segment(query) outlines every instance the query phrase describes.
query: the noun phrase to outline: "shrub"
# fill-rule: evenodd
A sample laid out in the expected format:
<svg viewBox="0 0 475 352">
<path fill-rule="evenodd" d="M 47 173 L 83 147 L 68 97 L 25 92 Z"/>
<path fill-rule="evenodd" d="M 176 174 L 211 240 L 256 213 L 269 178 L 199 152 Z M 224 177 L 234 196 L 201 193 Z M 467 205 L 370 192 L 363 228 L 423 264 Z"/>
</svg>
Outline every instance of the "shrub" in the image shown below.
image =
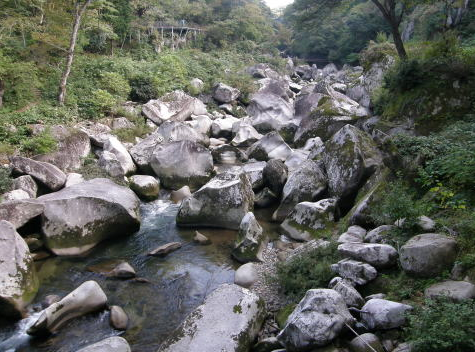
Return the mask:
<svg viewBox="0 0 475 352">
<path fill-rule="evenodd" d="M 84 101 L 80 106 L 80 110 L 86 117 L 93 118 L 104 116 L 104 114 L 111 112 L 117 101 L 115 97 L 107 91 L 102 89 L 97 89 L 92 91 L 92 93 L 89 98 Z"/>
<path fill-rule="evenodd" d="M 21 148 L 20 146 L 21 151 L 33 155 L 46 154 L 57 150 L 58 144 L 57 140 L 52 136 L 49 129 L 45 129 L 45 130 L 38 134 L 29 138 L 24 139 L 21 143 Z"/>
<path fill-rule="evenodd" d="M 375 42 L 371 40 L 368 45 L 360 54 L 360 62 L 366 71 L 375 63 L 385 62 L 388 57 L 396 57 L 397 55 L 395 45 L 387 41 L 379 42 Z"/>
<path fill-rule="evenodd" d="M 276 280 L 279 283 L 284 294 L 289 296 L 294 299 L 299 300 L 304 296 L 306 292 L 310 289 L 321 287 L 326 287 L 328 283 L 334 276 L 330 268 L 331 264 L 336 263 L 338 256 L 336 242 L 326 247 L 321 247 L 307 252 L 292 259 L 278 264 L 277 269 Z"/>
<path fill-rule="evenodd" d="M 118 98 L 127 99 L 130 93 L 131 88 L 127 80 L 121 75 L 117 73 L 113 72 L 107 72 L 102 74 L 99 80 L 100 87 Z"/>
<path fill-rule="evenodd" d="M 145 103 L 149 101 L 158 97 L 158 93 L 156 89 L 155 84 L 152 78 L 147 75 L 138 75 L 130 80 L 131 91 L 130 96 L 131 100 L 138 102 Z"/>
<path fill-rule="evenodd" d="M 412 342 L 414 352 L 465 352 L 475 350 L 475 302 L 471 300 L 460 303 L 456 303 L 441 300 L 437 301 L 428 301 L 424 307 L 417 308 L 409 317 L 409 328 L 406 329 L 407 339 Z"/>
<path fill-rule="evenodd" d="M 7 168 L 3 167 L 0 167 L 0 194 L 2 194 L 11 190 L 12 184 L 12 180 L 10 176 L 10 172 Z"/>
</svg>

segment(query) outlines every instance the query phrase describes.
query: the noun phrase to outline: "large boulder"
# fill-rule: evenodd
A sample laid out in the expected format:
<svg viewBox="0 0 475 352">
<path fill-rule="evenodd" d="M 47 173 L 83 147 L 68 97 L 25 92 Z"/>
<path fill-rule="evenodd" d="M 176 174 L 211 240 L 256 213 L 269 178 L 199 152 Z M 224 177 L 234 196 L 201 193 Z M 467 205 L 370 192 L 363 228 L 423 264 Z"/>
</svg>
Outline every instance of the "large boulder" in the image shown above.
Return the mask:
<svg viewBox="0 0 475 352">
<path fill-rule="evenodd" d="M 208 227 L 219 227 L 233 229 L 237 230 L 246 214 L 253 210 L 254 199 L 254 195 L 251 184 L 247 175 L 243 173 L 239 174 L 227 173 L 222 173 L 215 177 L 190 197 L 184 199 L 180 207 L 177 217 L 177 225 L 182 226 L 193 227 L 197 226 Z"/>
<path fill-rule="evenodd" d="M 365 301 L 358 291 L 354 287 L 350 281 L 343 279 L 339 277 L 335 277 L 335 278 L 331 280 L 328 287 L 334 290 L 341 294 L 347 306 L 360 308 L 364 305 Z"/>
<path fill-rule="evenodd" d="M 111 128 L 104 124 L 98 122 L 84 121 L 77 125 L 77 128 L 88 135 L 91 143 L 95 146 L 102 148 L 105 141 L 110 137 L 112 132 Z"/>
<path fill-rule="evenodd" d="M 445 270 L 449 270 L 453 265 L 457 255 L 457 242 L 453 239 L 440 234 L 430 233 L 416 236 L 412 238 L 401 247 L 400 252 L 400 261 L 402 269 L 409 274 L 422 277 L 434 277 L 441 273 Z"/>
<path fill-rule="evenodd" d="M 252 212 L 248 212 L 243 218 L 240 225 L 237 240 L 231 255 L 237 260 L 244 263 L 252 261 L 262 261 L 262 253 L 265 243 L 263 234 L 263 230 Z"/>
<path fill-rule="evenodd" d="M 412 310 L 411 306 L 404 304 L 383 299 L 370 299 L 361 309 L 361 319 L 368 329 L 373 330 L 397 328 L 405 324 L 406 319 L 406 315 L 408 311 Z"/>
<path fill-rule="evenodd" d="M 142 175 L 134 175 L 129 178 L 130 188 L 141 198 L 147 200 L 153 200 L 158 198 L 160 188 L 160 184 L 158 180 L 152 176 Z"/>
<path fill-rule="evenodd" d="M 163 143 L 164 140 L 161 134 L 156 131 L 151 134 L 135 145 L 130 149 L 130 154 L 140 171 L 148 174 L 152 174 L 153 172 L 150 162 L 153 152 L 159 143 Z"/>
<path fill-rule="evenodd" d="M 56 332 L 71 320 L 89 313 L 95 312 L 105 308 L 107 303 L 107 296 L 97 282 L 93 281 L 86 281 L 58 302 L 51 304 L 48 308 L 44 309 L 38 319 L 28 330 L 28 334 L 37 336 L 40 335 L 45 335 Z"/>
<path fill-rule="evenodd" d="M 35 160 L 47 162 L 56 166 L 63 171 L 73 171 L 80 168 L 82 165 L 84 158 L 88 156 L 91 150 L 91 145 L 89 137 L 86 133 L 78 129 L 68 128 L 64 126 L 58 125 L 50 128 L 51 135 L 58 141 L 58 146 L 56 151 L 50 153 L 39 155 L 34 157 Z"/>
<path fill-rule="evenodd" d="M 252 345 L 259 331 L 265 316 L 265 304 L 257 295 L 246 289 L 235 285 L 225 284 L 220 286 L 206 298 L 205 302 L 189 315 L 178 329 L 159 347 L 158 352 L 188 352 L 221 351 L 233 352 L 248 351 Z"/>
<path fill-rule="evenodd" d="M 469 282 L 463 281 L 450 281 L 450 280 L 435 284 L 427 288 L 424 292 L 425 297 L 429 299 L 446 298 L 450 299 L 456 302 L 460 302 L 465 300 L 469 300 L 475 298 L 475 285 Z"/>
<path fill-rule="evenodd" d="M 2 220 L 0 223 L 0 317 L 7 318 L 20 319 L 24 313 L 25 306 L 30 303 L 36 294 L 39 285 L 32 257 L 26 243 L 23 239 L 16 231 L 14 226 L 9 222 Z"/>
<path fill-rule="evenodd" d="M 350 259 L 344 259 L 331 266 L 332 271 L 336 272 L 343 278 L 349 280 L 352 284 L 357 285 L 364 285 L 370 281 L 374 280 L 377 276 L 377 271 L 374 267 L 369 264 L 354 260 Z"/>
<path fill-rule="evenodd" d="M 211 129 L 211 135 L 216 138 L 226 138 L 230 139 L 232 137 L 233 125 L 238 122 L 240 120 L 236 118 L 228 115 L 228 116 L 221 118 L 216 119 L 212 122 Z"/>
<path fill-rule="evenodd" d="M 340 333 L 346 324 L 352 324 L 354 320 L 349 311 L 341 295 L 336 291 L 329 289 L 313 289 L 308 291 L 288 318 L 285 326 L 279 334 L 277 338 L 285 347 L 287 351 L 298 351 L 309 350 L 326 345 L 333 341 Z"/>
<path fill-rule="evenodd" d="M 247 147 L 251 145 L 259 140 L 263 137 L 254 127 L 248 124 L 240 124 L 234 137 L 231 144 L 237 147 Z"/>
<path fill-rule="evenodd" d="M 297 204 L 289 215 L 280 226 L 281 231 L 286 235 L 293 239 L 300 241 L 309 241 L 323 231 L 329 229 L 334 224 L 335 218 L 336 199 L 324 199 L 314 203 L 310 202 L 302 202 Z"/>
<path fill-rule="evenodd" d="M 264 185 L 263 171 L 267 163 L 263 162 L 248 162 L 242 166 L 242 171 L 247 174 L 251 183 L 253 190 L 257 191 L 257 190 L 261 189 Z"/>
<path fill-rule="evenodd" d="M 258 275 L 254 263 L 247 263 L 242 265 L 236 270 L 234 278 L 234 283 L 242 287 L 249 288 L 258 280 Z"/>
<path fill-rule="evenodd" d="M 251 96 L 250 103 L 247 109 L 248 114 L 251 118 L 253 127 L 261 133 L 266 133 L 272 131 L 277 131 L 290 122 L 294 116 L 293 106 L 289 101 L 287 94 L 288 83 L 280 81 L 270 81 L 256 93 Z"/>
<path fill-rule="evenodd" d="M 292 211 L 296 204 L 303 202 L 312 202 L 320 199 L 323 195 L 327 188 L 327 177 L 321 165 L 311 160 L 307 160 L 299 166 L 299 168 L 290 174 L 284 187 L 282 193 L 282 200 L 280 205 L 273 215 L 273 219 L 277 221 L 283 221 Z"/>
<path fill-rule="evenodd" d="M 37 197 L 38 187 L 36 183 L 33 178 L 29 175 L 24 175 L 14 179 L 13 182 L 12 188 L 15 189 L 20 189 L 28 193 L 29 197 L 31 198 L 35 198 Z"/>
<path fill-rule="evenodd" d="M 378 167 L 382 166 L 382 157 L 371 137 L 364 132 L 351 125 L 346 125 L 337 132 L 325 145 L 325 151 L 324 160 L 329 182 L 329 190 L 332 195 L 342 198 L 349 196 L 358 190 L 362 183 L 372 175 Z"/>
<path fill-rule="evenodd" d="M 111 137 L 106 140 L 103 146 L 104 151 L 114 154 L 118 161 L 123 172 L 123 176 L 132 174 L 136 171 L 136 167 L 131 156 L 123 144 L 115 137 Z"/>
<path fill-rule="evenodd" d="M 275 195 L 280 196 L 287 180 L 288 176 L 288 168 L 281 160 L 277 159 L 272 159 L 267 162 L 265 167 L 263 173 L 264 182 Z"/>
<path fill-rule="evenodd" d="M 362 243 L 365 235 L 367 231 L 363 228 L 359 226 L 355 225 L 354 226 L 350 226 L 347 230 L 347 231 L 340 235 L 338 239 L 338 243 Z"/>
<path fill-rule="evenodd" d="M 169 121 L 165 121 L 156 131 L 157 137 L 161 135 L 163 143 L 167 143 L 181 141 L 190 141 L 202 144 L 205 146 L 209 146 L 209 138 L 204 134 L 199 132 L 195 129 L 191 127 L 187 124 L 181 122 Z M 157 140 L 161 140 L 158 137 Z"/>
<path fill-rule="evenodd" d="M 131 349 L 127 341 L 123 338 L 119 336 L 114 336 L 105 339 L 76 351 L 77 352 L 131 352 Z"/>
<path fill-rule="evenodd" d="M 21 227 L 36 217 L 42 214 L 44 210 L 44 206 L 41 204 L 33 200 L 20 200 L 14 201 L 4 202 L 0 204 L 0 220 L 4 220 L 8 221 L 17 229 Z"/>
<path fill-rule="evenodd" d="M 279 159 L 285 161 L 292 152 L 292 150 L 285 142 L 278 132 L 270 132 L 258 141 L 251 146 L 248 151 L 249 158 L 254 158 L 261 161 L 267 161 L 271 159 Z"/>
<path fill-rule="evenodd" d="M 341 255 L 366 262 L 377 268 L 387 268 L 396 265 L 398 254 L 397 250 L 392 246 L 385 244 L 357 243 L 344 243 L 338 246 L 338 251 Z"/>
<path fill-rule="evenodd" d="M 193 120 L 184 122 L 191 127 L 199 133 L 205 135 L 209 135 L 212 123 L 212 122 L 211 118 L 207 115 L 192 115 L 192 119 Z"/>
<path fill-rule="evenodd" d="M 128 235 L 138 230 L 140 224 L 139 201 L 134 192 L 128 188 L 120 186 L 108 179 L 93 179 L 64 189 L 58 192 L 39 197 L 38 201 L 43 204 L 45 208 L 42 217 L 42 229 L 46 246 L 54 253 L 58 255 L 76 255 L 86 252 L 100 242 L 108 238 L 124 235 Z"/>
<path fill-rule="evenodd" d="M 206 113 L 206 109 L 201 101 L 188 95 L 182 91 L 178 90 L 167 94 L 161 98 L 156 100 L 152 100 L 142 106 L 142 112 L 145 117 L 157 125 L 159 125 L 166 121 L 177 121 L 179 122 L 187 120 L 192 114 L 199 115 Z"/>
<path fill-rule="evenodd" d="M 386 350 L 381 343 L 380 339 L 376 335 L 369 333 L 365 333 L 354 338 L 350 343 L 350 348 L 352 352 L 385 352 Z"/>
<path fill-rule="evenodd" d="M 213 159 L 210 151 L 200 144 L 189 141 L 181 141 L 157 146 L 152 154 L 151 161 L 151 166 L 165 188 L 177 190 L 187 184 L 192 190 L 198 188 L 205 184 L 211 177 L 213 170 Z"/>
<path fill-rule="evenodd" d="M 114 178 L 124 178 L 125 174 L 125 170 L 116 155 L 108 151 L 101 151 L 100 154 L 97 165 L 101 168 L 110 176 Z"/>
<path fill-rule="evenodd" d="M 66 174 L 62 172 L 59 168 L 49 163 L 45 162 L 37 161 L 27 158 L 19 156 L 15 156 L 10 159 L 11 164 L 14 171 L 18 173 L 30 175 L 35 179 L 43 184 L 51 190 L 56 191 L 62 188 L 66 181 Z"/>
<path fill-rule="evenodd" d="M 219 83 L 213 87 L 213 91 L 212 95 L 215 100 L 221 103 L 229 103 L 237 99 L 240 95 L 241 94 L 239 90 L 222 83 Z"/>
</svg>

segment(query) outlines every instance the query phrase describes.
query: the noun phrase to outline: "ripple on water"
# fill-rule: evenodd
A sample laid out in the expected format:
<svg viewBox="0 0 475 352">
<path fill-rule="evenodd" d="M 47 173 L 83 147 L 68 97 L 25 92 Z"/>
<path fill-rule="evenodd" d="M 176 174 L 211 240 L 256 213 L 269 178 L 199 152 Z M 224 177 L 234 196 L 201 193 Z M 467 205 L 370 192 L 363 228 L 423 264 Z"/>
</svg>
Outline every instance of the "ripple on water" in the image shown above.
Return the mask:
<svg viewBox="0 0 475 352">
<path fill-rule="evenodd" d="M 122 336 L 128 340 L 133 350 L 144 352 L 155 351 L 160 343 L 179 325 L 189 312 L 203 302 L 205 296 L 221 284 L 233 281 L 234 272 L 229 253 L 233 241 L 236 235 L 235 231 L 217 229 L 199 230 L 214 242 L 209 246 L 199 246 L 193 243 L 194 230 L 177 228 L 175 222 L 178 206 L 167 201 L 158 200 L 141 205 L 142 223 L 140 231 L 132 236 L 113 239 L 99 245 L 86 255 L 80 257 L 66 258 L 55 257 L 36 263 L 41 285 L 35 303 L 40 302 L 48 294 L 65 295 L 87 280 L 96 280 L 105 291 L 109 299 L 109 304 L 122 306 L 129 316 L 131 322 L 128 330 Z M 25 333 L 27 328 L 13 327 L 0 328 L 0 346 L 10 340 L 10 352 L 71 352 L 105 338 L 119 334 L 109 327 L 109 313 L 105 311 L 80 318 L 71 322 L 57 334 L 45 340 L 30 340 Z M 150 280 L 149 284 L 109 279 L 98 273 L 87 271 L 88 266 L 96 265 L 110 261 L 127 261 L 136 269 L 137 276 Z M 156 247 L 172 241 L 185 243 L 181 249 L 164 258 L 148 257 L 147 253 Z"/>
</svg>

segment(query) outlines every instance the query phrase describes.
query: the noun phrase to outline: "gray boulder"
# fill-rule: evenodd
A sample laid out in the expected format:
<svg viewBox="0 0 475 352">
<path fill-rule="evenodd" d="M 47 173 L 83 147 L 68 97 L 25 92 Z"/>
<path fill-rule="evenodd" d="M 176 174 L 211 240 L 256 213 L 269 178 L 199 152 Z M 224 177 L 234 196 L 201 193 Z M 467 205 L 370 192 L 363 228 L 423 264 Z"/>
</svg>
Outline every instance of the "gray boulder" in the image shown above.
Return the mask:
<svg viewBox="0 0 475 352">
<path fill-rule="evenodd" d="M 31 197 L 30 196 L 26 191 L 19 189 L 15 190 L 13 190 L 5 193 L 0 196 L 2 201 L 8 202 L 9 201 L 15 201 L 28 199 Z"/>
<path fill-rule="evenodd" d="M 394 231 L 396 227 L 392 225 L 382 225 L 368 232 L 364 238 L 364 242 L 373 243 L 383 243 L 387 241 L 388 237 L 392 231 Z"/>
<path fill-rule="evenodd" d="M 294 117 L 293 105 L 285 98 L 273 92 L 265 90 L 261 90 L 252 95 L 247 111 L 252 121 L 252 126 L 261 133 L 267 133 L 271 131 L 277 131 L 290 122 Z"/>
<path fill-rule="evenodd" d="M 287 180 L 288 176 L 288 168 L 281 160 L 277 159 L 272 159 L 267 162 L 265 167 L 263 173 L 264 182 L 268 187 L 276 196 L 280 196 Z"/>
<path fill-rule="evenodd" d="M 267 161 L 273 159 L 279 159 L 285 161 L 290 154 L 292 153 L 292 149 L 287 145 L 278 132 L 270 132 L 258 141 L 251 146 L 248 151 L 249 157 L 261 161 Z"/>
<path fill-rule="evenodd" d="M 158 352 L 192 352 L 215 351 L 226 351 L 230 352 L 247 351 L 251 347 L 265 317 L 265 304 L 257 295 L 246 289 L 235 285 L 224 284 L 220 286 L 210 295 L 206 299 L 204 303 L 193 311 L 176 331 L 159 347 Z"/>
<path fill-rule="evenodd" d="M 150 165 L 150 161 L 153 153 L 158 144 L 163 143 L 163 136 L 156 131 L 135 145 L 130 149 L 130 154 L 140 171 L 152 175 L 153 171 Z"/>
<path fill-rule="evenodd" d="M 104 151 L 100 153 L 99 159 L 97 165 L 101 168 L 110 176 L 116 178 L 123 178 L 125 175 L 125 171 L 119 160 L 116 155 L 108 151 Z"/>
<path fill-rule="evenodd" d="M 469 282 L 463 281 L 445 281 L 429 286 L 424 292 L 425 297 L 430 299 L 443 298 L 448 298 L 456 302 L 460 302 L 465 300 L 469 300 L 475 298 L 475 285 Z"/>
<path fill-rule="evenodd" d="M 211 127 L 211 135 L 216 138 L 230 138 L 232 137 L 233 125 L 240 120 L 232 116 L 227 115 L 226 117 L 213 120 Z"/>
<path fill-rule="evenodd" d="M 354 338 L 350 343 L 350 350 L 353 352 L 386 352 L 382 345 L 380 339 L 376 335 L 369 333 L 365 333 Z"/>
<path fill-rule="evenodd" d="M 331 194 L 341 198 L 348 196 L 357 191 L 364 181 L 375 172 L 376 169 L 382 165 L 382 157 L 371 137 L 364 132 L 351 125 L 346 125 L 335 134 L 325 145 L 324 163 L 328 175 L 330 195 Z"/>
<path fill-rule="evenodd" d="M 197 226 L 210 227 L 220 227 L 238 230 L 244 216 L 249 212 L 253 210 L 254 199 L 254 195 L 250 181 L 246 174 L 240 174 L 224 173 L 216 176 L 190 197 L 184 199 L 180 207 L 177 217 L 177 225 L 182 226 L 193 227 Z"/>
<path fill-rule="evenodd" d="M 315 201 L 322 197 L 327 188 L 327 177 L 322 167 L 317 163 L 311 160 L 308 160 L 301 164 L 299 168 L 290 174 L 284 187 L 282 193 L 282 200 L 280 205 L 273 215 L 273 219 L 277 221 L 283 221 L 292 211 L 296 204 L 303 202 L 310 202 Z"/>
<path fill-rule="evenodd" d="M 107 303 L 107 297 L 97 282 L 93 281 L 86 281 L 58 302 L 54 303 L 44 310 L 38 319 L 28 330 L 28 334 L 37 336 L 56 332 L 72 319 L 94 312 L 104 309 Z"/>
<path fill-rule="evenodd" d="M 366 230 L 359 226 L 355 225 L 348 227 L 347 231 L 340 235 L 338 239 L 338 243 L 359 243 L 363 242 L 363 239 L 366 233 Z"/>
<path fill-rule="evenodd" d="M 280 230 L 286 235 L 295 240 L 302 241 L 309 241 L 323 231 L 329 228 L 334 224 L 335 218 L 336 199 L 324 199 L 314 203 L 310 202 L 304 202 L 298 203 L 280 226 Z"/>
<path fill-rule="evenodd" d="M 209 135 L 212 123 L 212 121 L 210 117 L 206 115 L 192 115 L 192 119 L 193 120 L 184 122 L 191 127 L 197 132 L 203 135 Z"/>
<path fill-rule="evenodd" d="M 110 324 L 114 329 L 123 331 L 127 329 L 128 323 L 128 317 L 125 311 L 119 306 L 114 305 L 110 307 Z"/>
<path fill-rule="evenodd" d="M 135 194 L 129 189 L 118 185 L 108 179 L 94 179 L 64 189 L 58 192 L 39 197 L 38 202 L 44 205 L 44 211 L 42 217 L 42 229 L 46 246 L 54 253 L 58 255 L 77 255 L 87 251 L 103 240 L 116 236 L 131 234 L 138 230 L 140 224 L 139 201 Z"/>
<path fill-rule="evenodd" d="M 252 186 L 253 190 L 257 191 L 257 190 L 261 189 L 264 185 L 263 171 L 267 163 L 263 162 L 248 162 L 242 166 L 242 171 L 248 176 Z"/>
<path fill-rule="evenodd" d="M 113 336 L 88 346 L 75 352 L 131 352 L 131 348 L 125 339 L 119 336 Z"/>
<path fill-rule="evenodd" d="M 155 133 L 156 135 L 162 137 L 157 139 L 158 141 L 162 140 L 162 143 L 168 143 L 180 141 L 185 141 L 185 140 L 194 142 L 199 143 L 205 146 L 209 146 L 209 138 L 203 133 L 198 132 L 197 130 L 191 127 L 187 124 L 181 122 L 171 121 L 167 121 L 160 125 L 160 126 Z"/>
<path fill-rule="evenodd" d="M 65 185 L 65 187 L 68 187 L 73 185 L 78 184 L 85 181 L 84 177 L 81 174 L 77 173 L 68 173 L 67 175 L 67 179 Z"/>
<path fill-rule="evenodd" d="M 199 115 L 206 113 L 206 109 L 201 101 L 188 95 L 182 91 L 178 90 L 167 94 L 161 98 L 156 100 L 152 100 L 142 106 L 142 112 L 143 115 L 157 125 L 159 125 L 166 121 L 177 121 L 179 122 L 187 120 L 192 114 Z"/>
<path fill-rule="evenodd" d="M 406 318 L 406 313 L 412 309 L 412 307 L 408 305 L 383 299 L 370 299 L 361 309 L 361 318 L 363 323 L 369 330 L 390 329 L 397 328 L 405 324 Z"/>
<path fill-rule="evenodd" d="M 34 298 L 38 289 L 39 285 L 32 257 L 26 243 L 23 239 L 16 231 L 15 227 L 9 222 L 2 220 L 0 224 L 0 317 L 7 318 L 20 319 L 24 313 L 24 309 Z"/>
<path fill-rule="evenodd" d="M 136 171 L 136 167 L 131 156 L 123 144 L 115 137 L 109 137 L 105 142 L 103 146 L 104 151 L 106 151 L 115 155 L 122 169 L 124 175 L 128 175 L 133 173 Z"/>
<path fill-rule="evenodd" d="M 77 170 L 82 166 L 84 158 L 88 156 L 91 150 L 91 145 L 89 137 L 86 133 L 78 129 L 69 128 L 61 125 L 57 125 L 50 128 L 51 135 L 58 141 L 57 150 L 53 152 L 35 156 L 34 159 L 38 161 L 47 162 L 56 166 L 64 172 Z"/>
<path fill-rule="evenodd" d="M 159 181 L 155 178 L 151 176 L 143 175 L 134 175 L 129 178 L 130 188 L 141 198 L 148 200 L 153 200 L 158 198 L 159 191 L 160 189 L 160 185 Z"/>
<path fill-rule="evenodd" d="M 245 288 L 250 288 L 258 279 L 258 277 L 257 272 L 253 263 L 247 263 L 242 265 L 237 269 L 235 273 L 234 282 L 235 284 Z"/>
<path fill-rule="evenodd" d="M 239 90 L 222 83 L 219 83 L 213 87 L 213 90 L 212 95 L 215 100 L 221 103 L 229 103 L 237 99 L 240 95 L 241 94 Z"/>
<path fill-rule="evenodd" d="M 114 130 L 127 129 L 133 128 L 135 127 L 134 123 L 133 123 L 126 118 L 124 117 L 113 118 L 111 126 L 113 131 Z"/>
<path fill-rule="evenodd" d="M 36 201 L 30 200 L 20 200 L 14 201 L 4 202 L 0 204 L 0 220 L 8 221 L 16 228 L 14 229 L 18 229 L 36 217 L 42 214 L 44 210 L 44 206 Z"/>
<path fill-rule="evenodd" d="M 328 289 L 313 289 L 308 291 L 288 318 L 285 326 L 279 334 L 277 338 L 285 347 L 289 351 L 297 351 L 310 350 L 317 347 L 325 346 L 334 340 L 340 333 L 346 324 L 352 324 L 354 320 L 349 311 L 342 297 L 338 292 Z"/>
<path fill-rule="evenodd" d="M 398 254 L 396 249 L 390 245 L 384 244 L 358 243 L 344 243 L 338 246 L 338 252 L 343 256 L 350 257 L 350 258 L 363 261 L 377 268 L 387 268 L 396 265 Z"/>
<path fill-rule="evenodd" d="M 187 186 L 185 186 L 176 191 L 172 191 L 170 195 L 170 199 L 175 203 L 180 203 L 185 199 L 192 196 L 192 194 L 190 188 Z"/>
<path fill-rule="evenodd" d="M 334 290 L 341 294 L 347 306 L 360 308 L 364 305 L 365 301 L 359 293 L 353 286 L 350 281 L 345 280 L 339 277 L 335 277 L 335 278 L 331 280 L 328 287 Z"/>
<path fill-rule="evenodd" d="M 252 261 L 262 261 L 262 254 L 265 244 L 262 227 L 259 224 L 253 213 L 249 211 L 243 218 L 240 225 L 236 243 L 232 252 L 233 257 L 240 262 L 244 263 Z"/>
<path fill-rule="evenodd" d="M 374 280 L 377 276 L 377 271 L 374 267 L 369 264 L 350 259 L 344 259 L 335 264 L 334 263 L 331 267 L 332 270 L 337 273 L 343 278 L 348 280 L 356 285 L 364 285 L 370 281 Z"/>
<path fill-rule="evenodd" d="M 35 179 L 43 184 L 51 190 L 56 191 L 62 188 L 66 181 L 66 175 L 57 167 L 49 163 L 45 162 L 37 161 L 27 158 L 19 156 L 15 156 L 10 159 L 11 164 L 14 171 L 18 173 L 26 174 L 31 176 Z"/>
<path fill-rule="evenodd" d="M 38 188 L 36 183 L 33 178 L 29 175 L 25 175 L 18 177 L 13 180 L 13 189 L 20 189 L 28 193 L 29 197 L 32 198 L 36 198 L 37 196 Z"/>
<path fill-rule="evenodd" d="M 412 238 L 401 247 L 400 252 L 400 261 L 402 269 L 409 274 L 422 277 L 434 277 L 446 270 L 452 267 L 457 255 L 457 243 L 454 239 L 438 234 L 430 233 L 416 236 Z"/>
<path fill-rule="evenodd" d="M 162 185 L 167 188 L 176 190 L 186 185 L 192 189 L 197 189 L 206 183 L 211 177 L 213 170 L 213 159 L 209 150 L 197 143 L 189 141 L 181 141 L 157 146 L 152 155 L 151 160 L 151 167 L 159 178 Z"/>
<path fill-rule="evenodd" d="M 253 126 L 246 124 L 240 124 L 234 137 L 231 144 L 237 147 L 246 147 L 250 146 L 259 140 L 263 137 Z"/>
<path fill-rule="evenodd" d="M 95 122 L 85 121 L 77 125 L 77 128 L 88 135 L 91 143 L 95 146 L 102 148 L 105 141 L 111 136 L 112 136 L 111 132 L 112 132 L 111 128 L 101 123 Z"/>
</svg>

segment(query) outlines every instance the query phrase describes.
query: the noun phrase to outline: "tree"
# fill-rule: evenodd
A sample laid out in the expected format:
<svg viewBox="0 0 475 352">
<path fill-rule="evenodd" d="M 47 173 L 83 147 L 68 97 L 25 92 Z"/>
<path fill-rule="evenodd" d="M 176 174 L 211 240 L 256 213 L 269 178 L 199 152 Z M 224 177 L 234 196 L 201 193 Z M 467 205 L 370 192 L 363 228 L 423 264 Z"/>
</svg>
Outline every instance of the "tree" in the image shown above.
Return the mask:
<svg viewBox="0 0 475 352">
<path fill-rule="evenodd" d="M 74 19 L 73 28 L 71 34 L 69 48 L 67 54 L 67 58 L 65 68 L 62 75 L 59 88 L 59 92 L 58 101 L 60 105 L 64 105 L 65 100 L 66 96 L 66 91 L 67 81 L 69 77 L 71 70 L 72 64 L 74 59 L 74 55 L 77 39 L 82 17 L 87 8 L 93 0 L 86 0 L 83 2 L 80 0 L 75 1 Z"/>
<path fill-rule="evenodd" d="M 407 1 L 403 0 L 371 0 L 377 7 L 379 9 L 390 26 L 395 46 L 399 56 L 403 60 L 407 59 L 407 54 L 404 46 L 399 28 L 404 15 L 407 10 L 408 6 Z"/>
</svg>

